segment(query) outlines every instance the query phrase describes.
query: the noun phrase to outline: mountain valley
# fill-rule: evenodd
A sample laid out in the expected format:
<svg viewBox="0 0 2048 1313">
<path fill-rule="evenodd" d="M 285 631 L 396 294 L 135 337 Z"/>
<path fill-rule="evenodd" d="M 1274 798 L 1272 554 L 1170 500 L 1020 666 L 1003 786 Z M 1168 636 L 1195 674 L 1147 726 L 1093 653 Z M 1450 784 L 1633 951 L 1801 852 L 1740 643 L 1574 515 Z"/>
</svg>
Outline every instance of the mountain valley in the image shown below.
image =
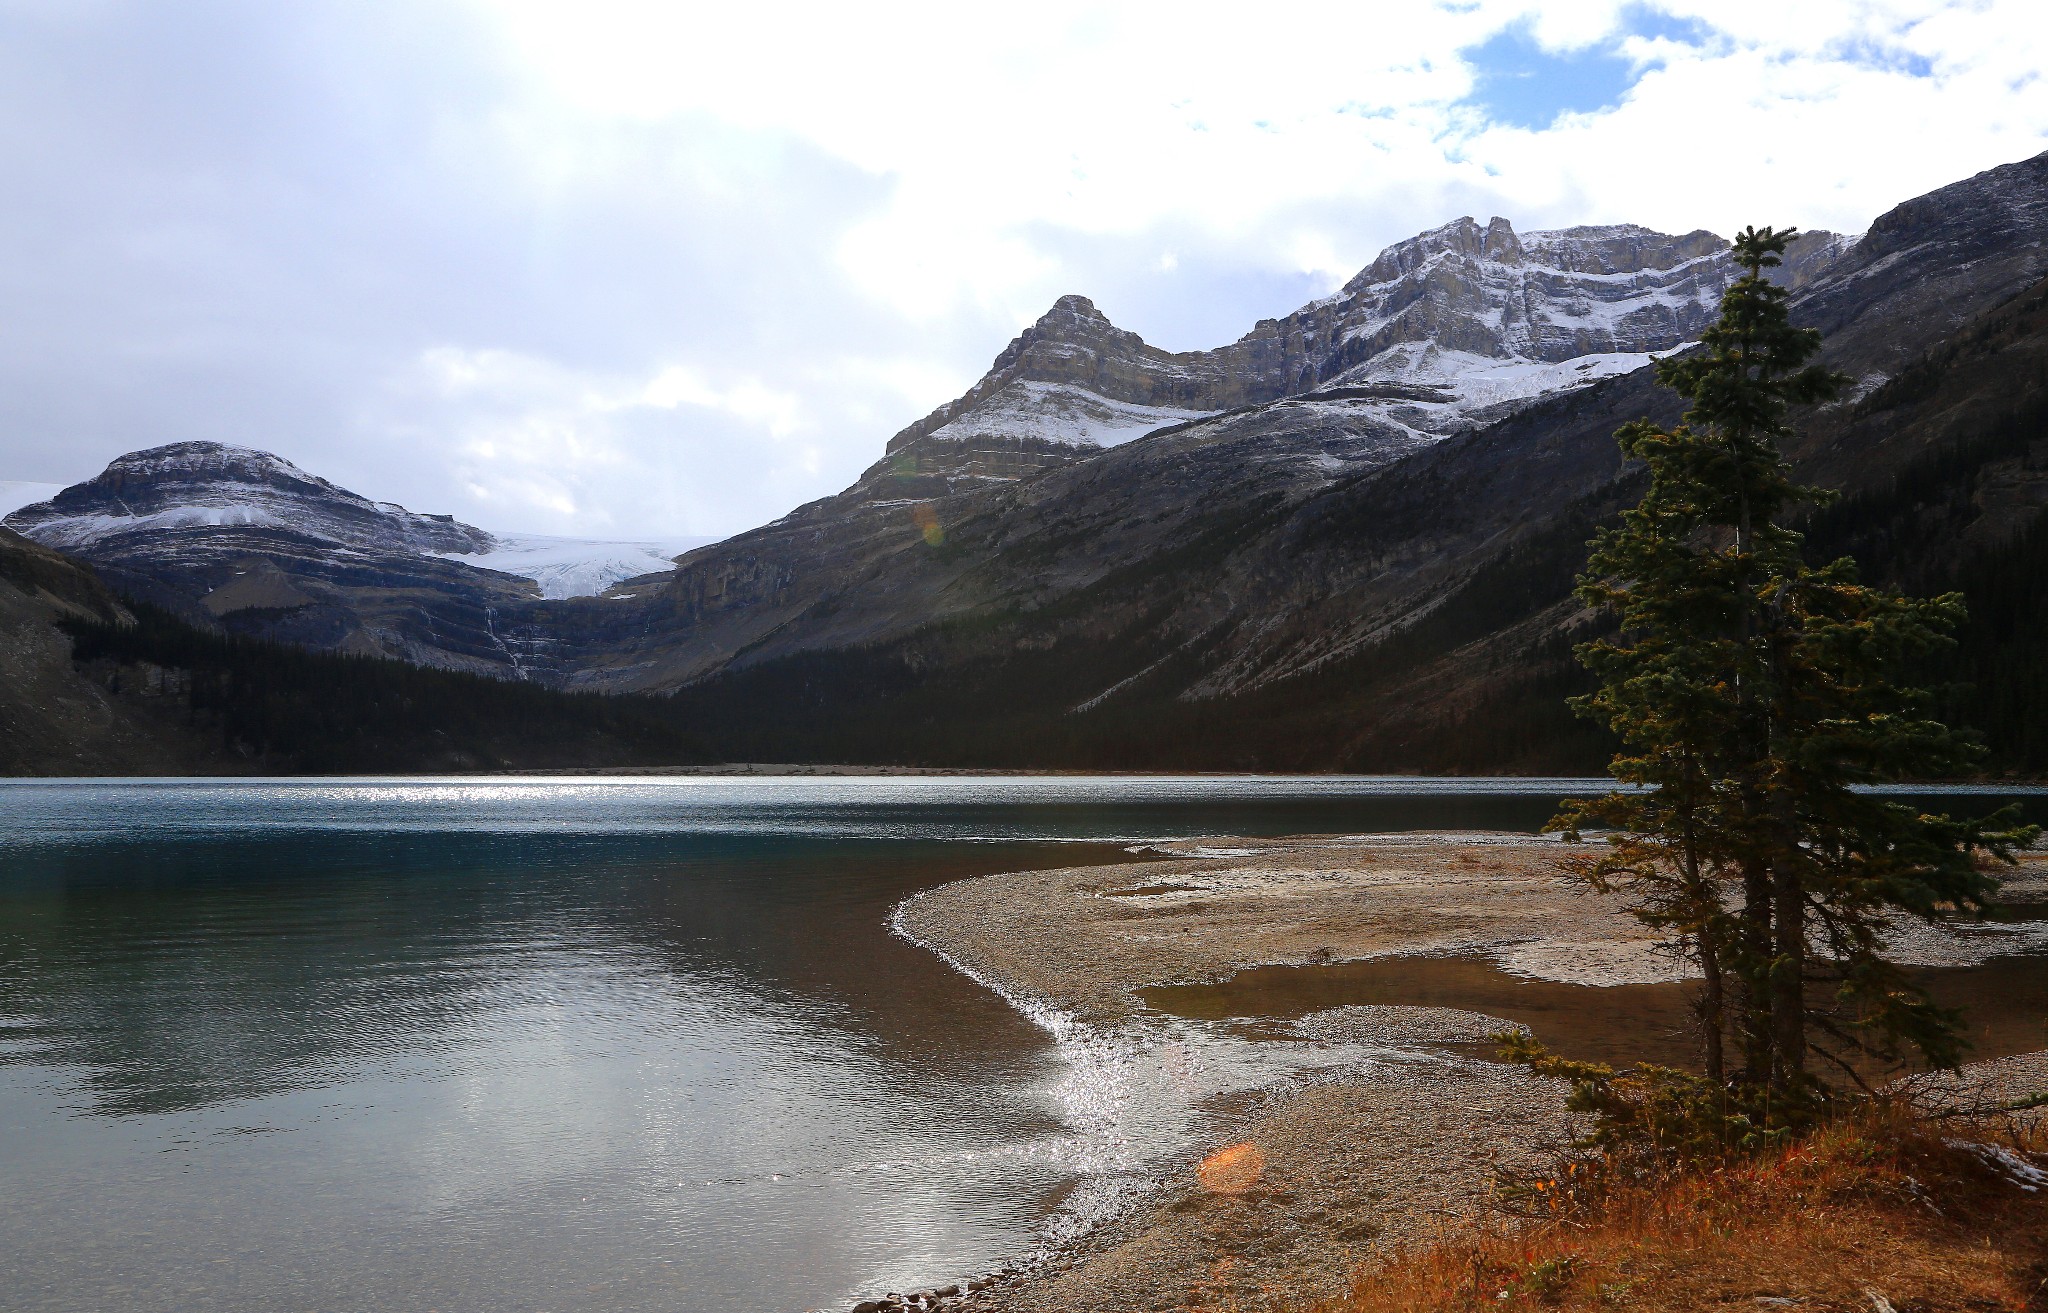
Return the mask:
<svg viewBox="0 0 2048 1313">
<path fill-rule="evenodd" d="M 975 388 L 893 437 L 883 457 L 846 491 L 627 579 L 652 553 L 624 554 L 545 594 L 543 555 L 455 521 L 365 500 L 262 453 L 193 444 L 124 456 L 98 478 L 6 517 L 10 529 L 91 563 L 111 587 L 211 629 L 572 689 L 663 694 L 713 758 L 1008 766 L 1372 770 L 1571 769 L 1597 763 L 1601 744 L 1560 703 L 1577 679 L 1568 648 L 1587 623 L 1568 594 L 1592 527 L 1634 496 L 1610 435 L 1629 418 L 1677 418 L 1647 365 L 1695 338 L 1733 274 L 1722 238 L 1620 226 L 1528 234 L 1466 218 L 1391 247 L 1340 291 L 1215 351 L 1169 354 L 1114 326 L 1083 297 L 1065 297 L 1005 349 Z M 1794 465 L 1849 497 L 1813 521 L 1816 549 L 1852 548 L 1876 575 L 1930 588 L 2006 577 L 2035 540 L 2048 488 L 2038 444 L 2048 362 L 2048 155 L 1981 174 L 1893 208 L 1859 238 L 1807 233 L 1781 271 L 1798 319 L 1827 333 L 1823 362 L 1856 380 L 1848 398 L 1807 415 Z M 1966 635 L 1991 671 L 2019 639 Z"/>
</svg>

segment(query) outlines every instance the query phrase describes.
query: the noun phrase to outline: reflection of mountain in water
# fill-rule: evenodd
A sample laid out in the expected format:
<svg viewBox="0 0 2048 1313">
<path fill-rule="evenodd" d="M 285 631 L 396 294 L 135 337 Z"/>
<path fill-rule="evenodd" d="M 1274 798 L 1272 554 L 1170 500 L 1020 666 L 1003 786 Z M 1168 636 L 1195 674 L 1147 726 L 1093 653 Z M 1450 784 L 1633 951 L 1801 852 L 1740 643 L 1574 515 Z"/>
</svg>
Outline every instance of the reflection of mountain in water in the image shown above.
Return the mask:
<svg viewBox="0 0 2048 1313">
<path fill-rule="evenodd" d="M 1010 1028 L 1017 1060 L 1043 1049 L 1037 1033 L 925 954 L 884 932 L 887 905 L 919 885 L 1009 865 L 1066 864 L 1075 848 L 936 844 L 912 855 L 902 845 L 777 838 L 527 836 L 517 840 L 459 833 L 429 838 L 331 835 L 121 846 L 18 855 L 11 864 L 38 889 L 8 952 L 28 987 L 7 1006 L 25 1020 L 23 1057 L 80 1067 L 96 1113 L 160 1113 L 343 1081 L 392 1058 L 430 1067 L 451 1049 L 485 1042 L 496 1015 L 535 1007 L 578 989 L 615 999 L 619 1015 L 582 1018 L 593 1030 L 620 1023 L 686 1031 L 748 1015 L 795 1012 L 878 1078 L 932 1046 L 971 1051 Z M 112 868 L 142 879 L 115 893 L 101 874 Z"/>
<path fill-rule="evenodd" d="M 1087 806 L 1105 781 L 1056 779 L 593 782 L 480 780 L 26 785 L 10 789 L 0 864 L 0 1124 L 11 1128 L 0 1166 L 0 1243 L 12 1297 L 31 1307 L 264 1310 L 290 1306 L 554 1308 L 715 1307 L 773 1313 L 974 1275 L 1056 1227 L 1079 1225 L 1203 1135 L 1207 1110 L 1288 1070 L 1369 1060 L 1339 1044 L 1254 1039 L 1153 1013 L 1114 1033 L 1046 1017 L 1046 1029 L 884 928 L 890 908 L 915 888 L 974 872 L 1119 860 L 1131 840 L 1227 830 L 1260 834 L 1534 824 L 1569 781 L 1120 780 L 1117 804 Z"/>
</svg>

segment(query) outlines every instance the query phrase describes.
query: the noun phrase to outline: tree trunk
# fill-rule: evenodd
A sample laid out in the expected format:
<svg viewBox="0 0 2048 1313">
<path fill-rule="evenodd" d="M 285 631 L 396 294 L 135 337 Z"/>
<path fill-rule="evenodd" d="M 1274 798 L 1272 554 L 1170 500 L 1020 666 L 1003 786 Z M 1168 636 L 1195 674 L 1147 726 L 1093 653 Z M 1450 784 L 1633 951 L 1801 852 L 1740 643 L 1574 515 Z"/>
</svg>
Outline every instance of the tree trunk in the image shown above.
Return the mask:
<svg viewBox="0 0 2048 1313">
<path fill-rule="evenodd" d="M 1789 862 L 1774 875 L 1776 950 L 1773 966 L 1773 1036 L 1776 1062 L 1773 1071 L 1773 1086 L 1788 1092 L 1800 1083 L 1806 1066 L 1806 1012 L 1804 994 L 1804 970 L 1807 944 L 1804 922 L 1804 886 L 1798 870 Z"/>
<path fill-rule="evenodd" d="M 1699 1007 L 1706 1078 L 1716 1091 L 1717 1101 L 1724 1095 L 1726 1086 L 1724 1046 L 1726 995 L 1717 937 L 1711 924 L 1702 926 L 1699 936 L 1699 954 L 1703 983 Z"/>
<path fill-rule="evenodd" d="M 1773 955 L 1772 917 L 1773 907 L 1771 873 L 1756 858 L 1742 862 L 1743 894 L 1737 974 L 1741 992 L 1740 1019 L 1745 1079 L 1752 1084 L 1768 1083 L 1775 1067 L 1774 994 L 1769 968 Z"/>
<path fill-rule="evenodd" d="M 1717 1108 L 1723 1104 L 1726 1086 L 1724 1035 L 1726 1020 L 1726 996 L 1721 963 L 1722 950 L 1715 920 L 1722 909 L 1720 891 L 1713 881 L 1703 878 L 1698 849 L 1695 806 L 1689 801 L 1683 809 L 1681 864 L 1690 897 L 1700 917 L 1695 939 L 1703 980 L 1699 1009 L 1706 1077 L 1716 1090 Z M 1697 762 L 1689 757 L 1684 782 L 1688 796 L 1694 793 L 1699 785 Z"/>
</svg>

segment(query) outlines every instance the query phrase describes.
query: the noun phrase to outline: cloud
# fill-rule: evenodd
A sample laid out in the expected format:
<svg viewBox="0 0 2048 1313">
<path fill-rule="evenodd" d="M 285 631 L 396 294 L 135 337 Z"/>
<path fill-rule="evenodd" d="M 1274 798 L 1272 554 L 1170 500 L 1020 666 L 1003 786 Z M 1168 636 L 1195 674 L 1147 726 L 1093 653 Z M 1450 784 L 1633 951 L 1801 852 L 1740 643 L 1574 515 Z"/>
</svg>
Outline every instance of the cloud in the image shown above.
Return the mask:
<svg viewBox="0 0 2048 1313">
<path fill-rule="evenodd" d="M 1011 11 L 954 5 L 678 5 L 665 0 L 371 0 L 0 3 L 0 164 L 10 181 L 0 241 L 0 478 L 75 480 L 132 447 L 196 437 L 264 445 L 363 492 L 507 529 L 638 534 L 733 532 L 840 488 L 879 455 L 888 435 L 956 393 L 1060 293 L 1086 293 L 1117 321 L 1174 350 L 1212 346 L 1337 285 L 1388 243 L 1466 212 L 1532 227 L 1630 220 L 1677 231 L 1775 221 L 1856 231 L 1895 201 L 2048 145 L 2047 47 L 2029 5 L 2010 3 L 1432 3 L 1310 5 L 1263 24 L 1224 7 L 1046 3 L 1020 24 Z"/>
</svg>

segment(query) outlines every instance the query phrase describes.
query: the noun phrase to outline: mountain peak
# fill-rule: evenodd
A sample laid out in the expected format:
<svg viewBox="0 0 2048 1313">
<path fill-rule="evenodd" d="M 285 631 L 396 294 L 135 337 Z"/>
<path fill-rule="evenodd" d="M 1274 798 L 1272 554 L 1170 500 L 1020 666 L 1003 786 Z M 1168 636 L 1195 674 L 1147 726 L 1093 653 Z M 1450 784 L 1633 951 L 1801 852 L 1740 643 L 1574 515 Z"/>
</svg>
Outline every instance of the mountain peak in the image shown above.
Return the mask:
<svg viewBox="0 0 2048 1313">
<path fill-rule="evenodd" d="M 1138 335 L 1118 328 L 1084 295 L 1062 295 L 1045 314 L 1014 338 L 991 366 L 991 377 L 1032 358 L 1045 356 L 1048 352 L 1060 358 L 1076 350 L 1094 356 L 1123 356 L 1152 351 Z"/>
<path fill-rule="evenodd" d="M 206 440 L 173 443 L 126 453 L 111 460 L 99 478 L 128 474 L 158 476 L 178 472 L 215 477 L 282 474 L 311 481 L 315 479 L 284 458 L 260 449 Z"/>
<path fill-rule="evenodd" d="M 1539 398 L 1637 368 L 1692 339 L 1715 315 L 1719 296 L 1736 274 L 1725 240 L 1703 229 L 1675 236 L 1633 224 L 1590 225 L 1518 234 L 1509 218 L 1463 216 L 1388 247 L 1336 293 L 1280 319 L 1261 320 L 1239 341 L 1208 351 L 1169 353 L 1116 326 L 1085 295 L 1065 294 L 1008 344 L 975 387 L 895 435 L 885 458 L 862 477 L 862 495 L 890 502 L 1020 477 L 1149 432 L 1288 397 L 1316 399 L 1318 423 L 1366 447 L 1429 441 L 1492 420 Z M 1803 244 L 1793 285 L 1830 263 L 1845 246 L 1833 238 Z"/>
<path fill-rule="evenodd" d="M 1057 299 L 1049 311 L 1039 320 L 1040 324 L 1057 316 L 1068 315 L 1098 320 L 1104 323 L 1110 322 L 1088 297 L 1076 294 L 1067 294 Z"/>
<path fill-rule="evenodd" d="M 1434 257 L 1445 254 L 1456 254 L 1501 263 L 1518 263 L 1523 252 L 1512 225 L 1507 219 L 1495 216 L 1483 227 L 1469 215 L 1389 246 L 1344 286 L 1347 295 L 1373 285 L 1394 281 L 1420 268 Z"/>
<path fill-rule="evenodd" d="M 258 448 L 209 440 L 188 440 L 130 452 L 115 459 L 122 462 L 158 458 L 193 458 L 200 459 L 219 456 L 250 460 L 269 464 L 290 465 L 290 461 L 272 452 Z"/>
<path fill-rule="evenodd" d="M 481 551 L 490 549 L 491 535 L 446 516 L 421 515 L 394 505 L 377 503 L 307 472 L 269 451 L 210 441 L 190 441 L 137 450 L 115 458 L 96 477 L 67 488 L 47 502 L 23 507 L 7 517 L 8 526 L 49 546 L 71 551 L 116 536 L 153 533 L 164 528 L 277 529 L 354 547 L 402 541 L 419 550 Z"/>
</svg>

